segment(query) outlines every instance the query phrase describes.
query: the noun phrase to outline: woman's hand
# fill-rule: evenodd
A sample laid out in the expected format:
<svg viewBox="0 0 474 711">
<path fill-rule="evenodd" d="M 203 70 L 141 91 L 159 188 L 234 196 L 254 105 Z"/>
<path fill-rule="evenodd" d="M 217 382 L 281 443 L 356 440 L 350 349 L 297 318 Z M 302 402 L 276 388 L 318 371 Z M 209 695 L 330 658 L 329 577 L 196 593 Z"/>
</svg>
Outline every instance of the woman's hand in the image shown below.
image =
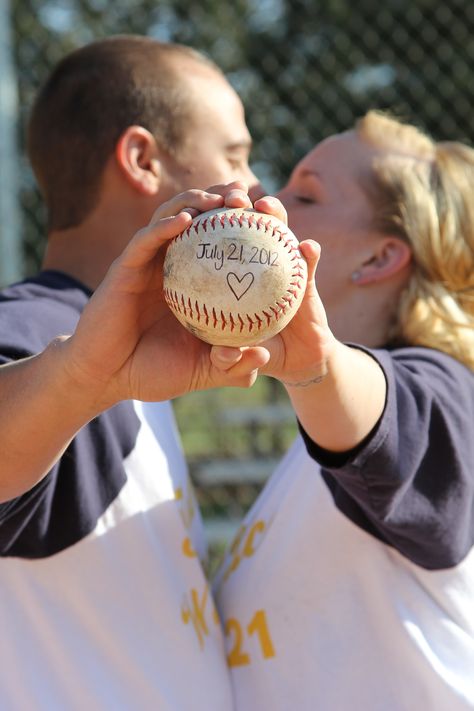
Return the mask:
<svg viewBox="0 0 474 711">
<path fill-rule="evenodd" d="M 328 326 L 325 310 L 316 289 L 315 276 L 320 254 L 320 247 L 315 241 L 309 240 L 300 243 L 300 250 L 307 263 L 308 269 L 308 279 L 304 299 L 296 314 L 287 326 L 275 336 L 260 345 L 269 351 L 269 362 L 261 368 L 261 372 L 274 377 L 291 386 L 317 381 L 326 374 L 328 360 L 334 347 L 335 340 Z M 286 223 L 287 215 L 282 203 L 275 197 L 266 196 L 256 201 L 253 209 L 275 216 Z M 212 357 L 214 364 L 223 366 L 223 360 L 231 361 L 231 352 L 236 349 L 215 346 L 213 350 Z M 245 207 L 252 207 L 250 200 Z"/>
</svg>

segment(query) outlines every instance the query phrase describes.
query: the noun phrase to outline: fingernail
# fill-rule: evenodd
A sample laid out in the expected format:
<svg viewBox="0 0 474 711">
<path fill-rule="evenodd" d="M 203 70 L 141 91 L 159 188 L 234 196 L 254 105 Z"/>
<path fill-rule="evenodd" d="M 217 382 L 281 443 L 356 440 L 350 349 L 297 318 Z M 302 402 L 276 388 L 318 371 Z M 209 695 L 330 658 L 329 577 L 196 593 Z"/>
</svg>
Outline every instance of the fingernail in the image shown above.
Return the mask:
<svg viewBox="0 0 474 711">
<path fill-rule="evenodd" d="M 221 347 L 218 353 L 218 356 L 221 361 L 227 362 L 231 362 L 236 360 L 240 358 L 241 354 L 240 350 L 236 348 L 230 347 Z"/>
</svg>

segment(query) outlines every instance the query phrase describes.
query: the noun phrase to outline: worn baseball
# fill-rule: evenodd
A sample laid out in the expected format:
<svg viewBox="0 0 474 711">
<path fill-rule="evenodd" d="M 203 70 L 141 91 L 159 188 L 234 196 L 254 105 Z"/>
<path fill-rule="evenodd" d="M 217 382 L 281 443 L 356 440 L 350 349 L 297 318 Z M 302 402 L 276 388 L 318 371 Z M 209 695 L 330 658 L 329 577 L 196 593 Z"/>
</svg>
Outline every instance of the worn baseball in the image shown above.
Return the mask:
<svg viewBox="0 0 474 711">
<path fill-rule="evenodd" d="M 300 252 L 298 240 L 285 224 L 275 217 L 248 209 L 219 209 L 199 214 L 186 229 L 168 245 L 164 266 L 164 293 L 167 303 L 179 321 L 198 338 L 215 345 L 240 346 L 255 345 L 273 336 L 285 327 L 294 316 L 302 301 L 307 281 L 306 263 Z"/>
</svg>

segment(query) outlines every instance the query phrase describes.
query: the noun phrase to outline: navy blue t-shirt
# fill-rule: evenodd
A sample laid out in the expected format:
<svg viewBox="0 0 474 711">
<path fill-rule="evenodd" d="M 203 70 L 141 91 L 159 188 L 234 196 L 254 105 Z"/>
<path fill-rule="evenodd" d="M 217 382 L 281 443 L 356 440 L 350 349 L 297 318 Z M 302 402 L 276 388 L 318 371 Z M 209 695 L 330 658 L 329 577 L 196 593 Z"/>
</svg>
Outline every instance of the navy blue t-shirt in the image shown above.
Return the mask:
<svg viewBox="0 0 474 711">
<path fill-rule="evenodd" d="M 94 419 L 78 433 L 53 469 L 30 491 L 8 502 L 0 503 L 0 555 L 27 558 L 41 558 L 52 555 L 76 543 L 92 531 L 100 517 L 119 493 L 126 481 L 123 460 L 133 448 L 139 428 L 139 421 L 130 402 L 122 402 Z M 0 292 L 0 364 L 40 353 L 55 336 L 72 334 L 91 293 L 85 286 L 63 273 L 52 271 L 45 271 L 35 277 L 9 287 Z"/>
<path fill-rule="evenodd" d="M 392 546 L 417 565 L 433 570 L 456 566 L 474 546 L 474 374 L 465 366 L 443 353 L 427 348 L 407 347 L 393 350 L 366 351 L 380 363 L 387 381 L 388 397 L 384 415 L 369 436 L 352 452 L 336 454 L 321 449 L 301 430 L 308 452 L 322 466 L 321 473 L 337 508 L 354 523 L 378 539 Z"/>
</svg>

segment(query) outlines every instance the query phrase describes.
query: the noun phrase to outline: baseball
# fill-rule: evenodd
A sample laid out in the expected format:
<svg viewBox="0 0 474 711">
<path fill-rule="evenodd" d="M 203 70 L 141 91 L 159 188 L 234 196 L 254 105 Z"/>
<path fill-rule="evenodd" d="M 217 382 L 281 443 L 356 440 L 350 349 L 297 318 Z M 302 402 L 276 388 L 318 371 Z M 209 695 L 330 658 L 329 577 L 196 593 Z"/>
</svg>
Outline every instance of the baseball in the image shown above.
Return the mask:
<svg viewBox="0 0 474 711">
<path fill-rule="evenodd" d="M 288 324 L 301 304 L 307 281 L 306 263 L 300 252 L 298 240 L 285 224 L 275 217 L 248 209 L 220 209 L 199 214 L 187 229 L 175 238 L 168 247 L 164 264 L 164 293 L 167 303 L 179 321 L 198 338 L 215 345 L 242 346 L 255 345 L 272 337 Z"/>
</svg>

